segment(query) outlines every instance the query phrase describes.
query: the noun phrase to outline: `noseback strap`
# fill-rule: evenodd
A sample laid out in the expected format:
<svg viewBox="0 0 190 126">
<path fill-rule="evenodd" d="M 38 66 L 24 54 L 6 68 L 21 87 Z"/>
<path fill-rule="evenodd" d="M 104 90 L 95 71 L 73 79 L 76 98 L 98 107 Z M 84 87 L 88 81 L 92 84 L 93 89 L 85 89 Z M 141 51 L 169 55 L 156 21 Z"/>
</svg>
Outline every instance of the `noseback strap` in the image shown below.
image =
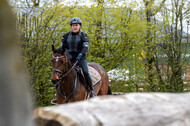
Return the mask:
<svg viewBox="0 0 190 126">
<path fill-rule="evenodd" d="M 60 73 L 61 75 L 62 71 L 58 69 L 53 69 L 53 71 L 52 69 L 53 73 Z"/>
</svg>

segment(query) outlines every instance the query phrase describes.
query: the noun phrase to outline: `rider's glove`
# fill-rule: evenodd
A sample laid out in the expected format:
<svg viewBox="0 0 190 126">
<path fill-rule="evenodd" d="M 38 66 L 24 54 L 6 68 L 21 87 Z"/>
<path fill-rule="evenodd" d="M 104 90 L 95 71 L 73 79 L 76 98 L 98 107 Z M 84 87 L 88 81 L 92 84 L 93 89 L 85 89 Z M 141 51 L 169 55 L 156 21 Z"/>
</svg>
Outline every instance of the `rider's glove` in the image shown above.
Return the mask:
<svg viewBox="0 0 190 126">
<path fill-rule="evenodd" d="M 80 60 L 82 58 L 82 54 L 80 52 L 78 56 L 77 55 L 77 60 Z"/>
</svg>

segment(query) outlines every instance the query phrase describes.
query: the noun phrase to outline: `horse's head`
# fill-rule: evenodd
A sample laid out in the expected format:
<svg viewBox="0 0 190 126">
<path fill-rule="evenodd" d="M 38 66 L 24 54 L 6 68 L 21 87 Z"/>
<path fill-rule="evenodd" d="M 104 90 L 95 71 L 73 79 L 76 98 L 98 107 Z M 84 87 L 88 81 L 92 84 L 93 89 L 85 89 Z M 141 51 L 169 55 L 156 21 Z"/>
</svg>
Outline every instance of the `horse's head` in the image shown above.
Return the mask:
<svg viewBox="0 0 190 126">
<path fill-rule="evenodd" d="M 51 81 L 55 84 L 57 84 L 59 81 L 61 77 L 67 70 L 67 63 L 69 60 L 66 54 L 65 53 L 65 49 L 61 48 L 55 49 L 54 45 L 52 45 L 53 56 L 52 61 L 53 68 L 53 72 Z"/>
</svg>

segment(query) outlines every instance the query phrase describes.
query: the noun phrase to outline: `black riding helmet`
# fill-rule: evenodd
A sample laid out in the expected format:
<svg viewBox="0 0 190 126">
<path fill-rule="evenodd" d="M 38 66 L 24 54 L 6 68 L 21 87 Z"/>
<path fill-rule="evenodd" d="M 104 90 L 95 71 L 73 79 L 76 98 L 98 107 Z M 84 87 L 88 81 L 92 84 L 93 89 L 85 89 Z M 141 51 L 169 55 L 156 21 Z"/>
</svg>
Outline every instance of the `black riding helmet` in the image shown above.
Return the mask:
<svg viewBox="0 0 190 126">
<path fill-rule="evenodd" d="M 72 25 L 74 23 L 79 23 L 82 27 L 82 20 L 80 18 L 76 17 L 72 18 L 70 21 L 70 25 Z"/>
</svg>

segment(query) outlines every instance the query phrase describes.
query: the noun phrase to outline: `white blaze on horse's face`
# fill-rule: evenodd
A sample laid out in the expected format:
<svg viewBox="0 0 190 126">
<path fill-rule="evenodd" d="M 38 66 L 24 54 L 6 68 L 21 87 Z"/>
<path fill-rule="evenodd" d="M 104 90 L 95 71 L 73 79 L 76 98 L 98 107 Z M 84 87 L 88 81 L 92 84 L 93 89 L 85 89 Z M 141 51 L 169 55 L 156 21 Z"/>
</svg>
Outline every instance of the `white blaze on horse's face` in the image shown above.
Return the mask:
<svg viewBox="0 0 190 126">
<path fill-rule="evenodd" d="M 57 63 L 59 61 L 59 57 L 57 55 L 56 60 Z"/>
</svg>

